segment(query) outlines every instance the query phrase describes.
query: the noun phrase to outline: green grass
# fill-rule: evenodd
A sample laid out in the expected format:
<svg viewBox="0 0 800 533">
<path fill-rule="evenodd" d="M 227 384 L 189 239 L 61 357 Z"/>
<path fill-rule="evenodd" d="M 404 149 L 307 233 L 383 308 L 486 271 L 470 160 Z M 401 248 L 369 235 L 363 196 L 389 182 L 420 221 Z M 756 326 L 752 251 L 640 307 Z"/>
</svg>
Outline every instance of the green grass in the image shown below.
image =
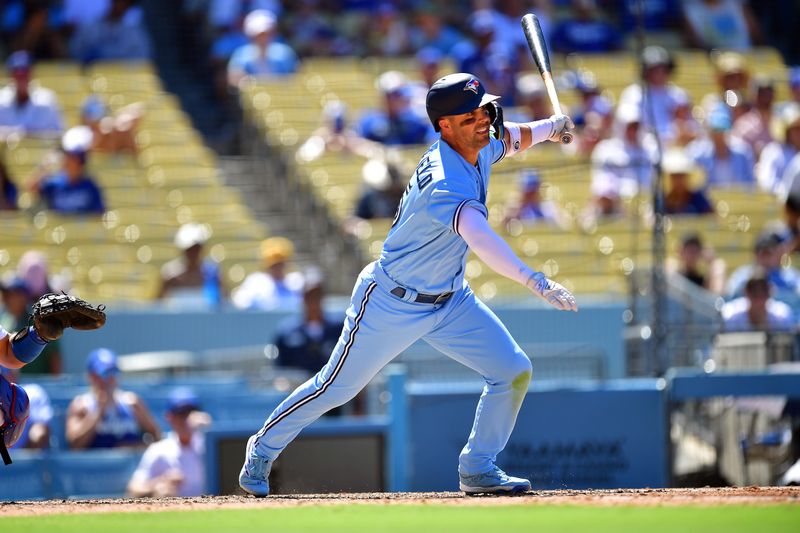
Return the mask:
<svg viewBox="0 0 800 533">
<path fill-rule="evenodd" d="M 222 533 L 230 531 L 261 533 L 306 532 L 332 533 L 339 532 L 426 532 L 491 533 L 497 531 L 520 533 L 607 533 L 635 532 L 650 533 L 737 533 L 741 532 L 776 533 L 800 531 L 800 505 L 692 507 L 597 507 L 528 505 L 474 506 L 428 505 L 368 505 L 307 506 L 287 508 L 235 509 L 146 513 L 112 513 L 8 517 L 0 517 L 3 530 L 20 533 L 57 532 L 82 533 L 159 533 L 163 532 Z"/>
</svg>

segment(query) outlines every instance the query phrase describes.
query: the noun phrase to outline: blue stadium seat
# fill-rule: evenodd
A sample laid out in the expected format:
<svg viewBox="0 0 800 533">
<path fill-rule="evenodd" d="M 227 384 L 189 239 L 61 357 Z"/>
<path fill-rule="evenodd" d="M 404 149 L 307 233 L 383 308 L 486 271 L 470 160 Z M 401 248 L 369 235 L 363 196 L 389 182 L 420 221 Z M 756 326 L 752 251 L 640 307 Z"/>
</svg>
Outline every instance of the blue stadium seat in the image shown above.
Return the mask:
<svg viewBox="0 0 800 533">
<path fill-rule="evenodd" d="M 141 457 L 143 450 L 88 450 L 84 451 L 54 452 L 50 454 L 50 470 L 53 474 L 52 496 L 63 498 L 83 498 L 120 497 L 124 495 L 127 484 Z"/>
</svg>

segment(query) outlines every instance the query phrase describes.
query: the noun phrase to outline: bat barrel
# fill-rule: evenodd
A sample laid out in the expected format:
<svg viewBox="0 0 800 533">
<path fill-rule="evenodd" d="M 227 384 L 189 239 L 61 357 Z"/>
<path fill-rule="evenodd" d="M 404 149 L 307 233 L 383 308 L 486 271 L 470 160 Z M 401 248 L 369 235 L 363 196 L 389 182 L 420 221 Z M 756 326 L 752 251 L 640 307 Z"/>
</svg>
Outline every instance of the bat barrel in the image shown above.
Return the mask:
<svg viewBox="0 0 800 533">
<path fill-rule="evenodd" d="M 532 53 L 534 61 L 539 69 L 540 73 L 551 72 L 549 54 L 545 44 L 544 36 L 538 18 L 533 14 L 525 14 L 521 20 L 521 25 L 530 49 Z"/>
</svg>

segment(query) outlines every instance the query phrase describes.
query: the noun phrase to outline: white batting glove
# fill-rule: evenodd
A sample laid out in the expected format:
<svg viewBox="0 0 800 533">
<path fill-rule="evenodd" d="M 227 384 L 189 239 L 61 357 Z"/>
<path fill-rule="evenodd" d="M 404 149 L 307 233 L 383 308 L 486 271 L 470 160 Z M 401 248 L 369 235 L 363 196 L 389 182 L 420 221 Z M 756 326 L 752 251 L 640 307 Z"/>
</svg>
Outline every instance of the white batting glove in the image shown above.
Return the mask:
<svg viewBox="0 0 800 533">
<path fill-rule="evenodd" d="M 570 117 L 566 115 L 561 114 L 559 115 L 554 115 L 549 118 L 551 129 L 548 139 L 553 142 L 560 142 L 561 135 L 565 132 L 574 129 L 575 125 Z"/>
<path fill-rule="evenodd" d="M 526 286 L 535 294 L 557 309 L 567 311 L 572 311 L 577 312 L 578 308 L 574 297 L 568 290 L 558 283 L 546 278 L 542 272 L 535 272 L 528 280 Z"/>
</svg>

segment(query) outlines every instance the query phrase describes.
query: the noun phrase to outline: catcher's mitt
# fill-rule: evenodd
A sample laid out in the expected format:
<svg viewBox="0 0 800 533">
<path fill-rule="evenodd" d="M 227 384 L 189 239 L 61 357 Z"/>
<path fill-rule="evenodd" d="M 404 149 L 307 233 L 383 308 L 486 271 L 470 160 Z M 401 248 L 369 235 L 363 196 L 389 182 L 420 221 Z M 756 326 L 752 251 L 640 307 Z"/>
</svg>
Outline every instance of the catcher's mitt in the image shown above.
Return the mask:
<svg viewBox="0 0 800 533">
<path fill-rule="evenodd" d="M 50 293 L 43 296 L 34 304 L 32 311 L 33 326 L 41 339 L 48 342 L 61 338 L 64 329 L 70 327 L 80 330 L 91 330 L 100 328 L 105 324 L 106 318 L 104 305 L 93 306 L 85 301 L 65 293 L 59 294 Z"/>
</svg>

